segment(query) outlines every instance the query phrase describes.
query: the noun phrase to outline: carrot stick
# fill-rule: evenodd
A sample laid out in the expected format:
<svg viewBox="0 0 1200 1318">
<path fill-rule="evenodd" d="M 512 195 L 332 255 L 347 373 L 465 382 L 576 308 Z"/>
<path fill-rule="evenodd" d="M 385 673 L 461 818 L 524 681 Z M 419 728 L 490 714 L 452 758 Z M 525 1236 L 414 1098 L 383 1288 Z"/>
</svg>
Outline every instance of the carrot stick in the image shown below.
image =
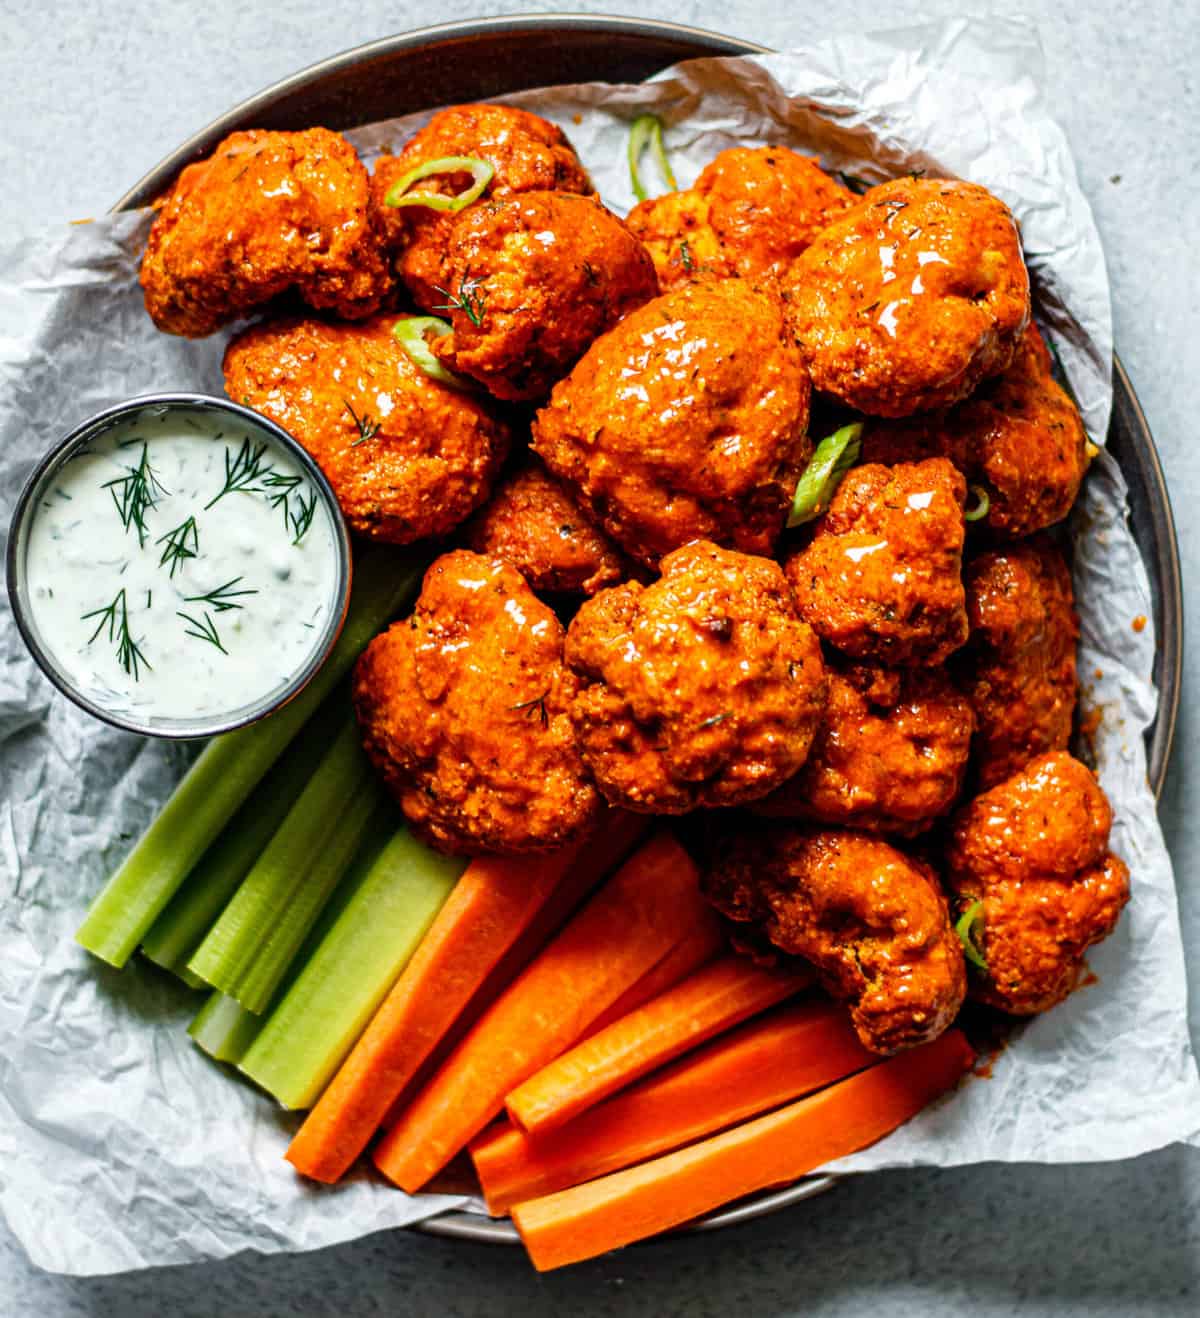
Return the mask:
<svg viewBox="0 0 1200 1318">
<path fill-rule="evenodd" d="M 705 912 L 694 928 L 653 967 L 613 1003 L 590 1027 L 585 1037 L 589 1037 L 632 1012 L 673 987 L 716 956 L 727 944 L 718 916 L 711 909 Z"/>
<path fill-rule="evenodd" d="M 764 969 L 740 957 L 728 956 L 718 959 L 675 986 L 555 1059 L 508 1095 L 505 1105 L 512 1122 L 531 1136 L 540 1136 L 568 1121 L 650 1071 L 742 1021 L 810 985 L 812 976 Z"/>
<path fill-rule="evenodd" d="M 630 850 L 646 828 L 640 816 L 613 812 L 597 835 L 563 850 L 541 857 L 483 857 L 470 864 L 381 1006 L 304 1123 L 285 1155 L 299 1172 L 319 1181 L 336 1182 L 365 1148 L 387 1110 L 499 960 L 545 909 L 591 887 Z"/>
<path fill-rule="evenodd" d="M 696 866 L 669 833 L 658 832 L 626 862 L 484 1014 L 375 1149 L 375 1163 L 384 1174 L 410 1193 L 420 1188 L 501 1110 L 506 1093 L 578 1040 L 594 1018 L 677 943 L 702 910 Z"/>
<path fill-rule="evenodd" d="M 892 1058 L 805 1099 L 686 1148 L 596 1180 L 513 1206 L 512 1216 L 537 1270 L 543 1271 L 586 1259 L 677 1225 L 729 1201 L 796 1178 L 879 1140 L 956 1084 L 975 1057 L 962 1032 L 953 1029 L 930 1044 Z"/>
<path fill-rule="evenodd" d="M 598 1177 L 691 1142 L 822 1087 L 879 1061 L 860 1044 L 843 1007 L 827 1001 L 790 1006 L 739 1027 L 581 1115 L 567 1126 L 534 1141 L 507 1122 L 482 1134 L 470 1150 L 491 1214 L 505 1215 L 513 1204 Z"/>
</svg>

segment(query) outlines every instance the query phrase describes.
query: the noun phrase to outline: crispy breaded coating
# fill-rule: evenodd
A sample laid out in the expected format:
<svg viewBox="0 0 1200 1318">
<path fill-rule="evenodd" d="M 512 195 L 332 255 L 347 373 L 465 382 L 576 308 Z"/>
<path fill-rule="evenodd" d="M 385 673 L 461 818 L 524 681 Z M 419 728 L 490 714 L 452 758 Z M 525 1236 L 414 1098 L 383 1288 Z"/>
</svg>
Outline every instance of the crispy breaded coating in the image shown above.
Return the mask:
<svg viewBox="0 0 1200 1318">
<path fill-rule="evenodd" d="M 368 174 L 350 145 L 338 133 L 317 127 L 303 132 L 239 131 L 222 140 L 211 157 L 184 169 L 152 225 L 140 273 L 146 309 L 160 330 L 188 337 L 203 337 L 293 288 L 310 305 L 350 320 L 375 312 L 392 283 L 370 208 Z"/>
<path fill-rule="evenodd" d="M 653 262 L 642 244 L 597 199 L 559 192 L 528 192 L 466 208 L 456 219 L 446 237 L 438 279 L 452 332 L 433 341 L 432 350 L 449 369 L 474 378 L 496 397 L 514 401 L 540 399 L 571 369 L 596 337 L 659 293 Z"/>
<path fill-rule="evenodd" d="M 735 272 L 725 257 L 709 221 L 709 204 L 707 198 L 690 189 L 666 194 L 640 202 L 629 212 L 626 222 L 631 232 L 645 245 L 653 259 L 662 292 L 666 292 L 698 279 L 731 277 Z"/>
<path fill-rule="evenodd" d="M 770 554 L 781 531 L 798 477 L 810 453 L 806 432 L 810 386 L 784 322 L 782 305 L 776 293 L 736 279 L 686 285 L 641 307 L 596 341 L 536 416 L 533 447 L 552 472 L 564 481 L 624 550 L 647 565 L 693 539 L 706 538 L 748 553 Z"/>
<path fill-rule="evenodd" d="M 968 763 L 974 719 L 969 702 L 939 667 L 899 670 L 843 664 L 828 668 L 828 698 L 811 752 L 800 771 L 770 795 L 752 805 L 755 813 L 767 816 L 806 819 L 878 832 L 912 836 L 926 829 L 951 808 L 959 795 Z"/>
<path fill-rule="evenodd" d="M 856 200 L 853 194 L 820 169 L 817 160 L 778 145 L 758 148 L 735 147 L 722 152 L 705 167 L 691 189 L 638 203 L 627 219 L 630 227 L 650 249 L 664 290 L 694 278 L 740 276 L 752 279 L 781 275 L 821 230 Z"/>
<path fill-rule="evenodd" d="M 602 532 L 593 526 L 561 483 L 551 476 L 537 459 L 529 455 L 498 484 L 490 500 L 464 530 L 466 546 L 483 555 L 502 559 L 518 569 L 535 592 L 559 595 L 591 595 L 626 578 L 632 566 Z"/>
<path fill-rule="evenodd" d="M 1064 519 L 1073 505 L 1088 464 L 1087 438 L 1078 410 L 1051 374 L 1051 357 L 1035 325 L 1031 321 L 1012 364 L 1004 373 L 985 382 L 970 398 L 943 413 L 918 415 L 904 420 L 870 424 L 862 439 L 862 460 L 889 464 L 944 456 L 987 494 L 989 509 L 978 524 L 1005 538 L 1022 538 Z"/>
<path fill-rule="evenodd" d="M 257 325 L 231 341 L 224 358 L 225 388 L 231 398 L 266 415 L 287 429 L 316 459 L 331 484 L 352 531 L 377 539 L 401 544 L 446 534 L 486 500 L 508 450 L 509 430 L 479 398 L 436 382 L 419 369 L 393 338 L 392 328 L 406 316 L 382 315 L 357 324 L 341 325 L 315 320 L 283 320 Z"/>
<path fill-rule="evenodd" d="M 832 394 L 858 411 L 892 418 L 951 405 L 970 395 L 982 380 L 1008 369 L 1030 316 L 1029 283 L 1016 226 L 1008 207 L 981 186 L 949 180 L 901 178 L 870 189 L 858 202 L 822 231 L 792 265 L 784 282 L 790 317 L 816 389 Z"/>
<path fill-rule="evenodd" d="M 1110 936 L 1129 897 L 1129 874 L 1126 865 L 1108 850 L 1112 808 L 1091 772 L 1066 752 L 1046 753 L 973 801 L 955 816 L 947 856 L 948 882 L 957 916 L 976 909 L 971 935 L 987 966 L 970 973 L 970 996 L 1010 1014 L 1025 1016 L 1045 1011 L 1066 997 L 1078 984 L 1086 948 Z"/>
<path fill-rule="evenodd" d="M 577 691 L 576 677 L 562 664 L 563 627 L 511 566 L 459 549 L 436 559 L 427 572 L 413 614 L 371 641 L 354 671 L 354 702 L 366 749 L 415 831 L 439 850 L 467 854 L 536 852 L 566 844 L 593 824 L 600 804 L 576 750 L 567 711 Z"/>
<path fill-rule="evenodd" d="M 978 555 L 967 564 L 965 577 L 971 638 L 959 665 L 961 685 L 971 701 L 978 722 L 973 756 L 980 785 L 985 788 L 1004 780 L 1044 752 L 1067 748 L 1077 696 L 1076 647 L 1078 629 L 1069 570 L 1060 552 L 1048 539 L 1038 539 Z"/>
<path fill-rule="evenodd" d="M 785 567 L 801 614 L 825 640 L 852 656 L 893 666 L 940 663 L 967 640 L 967 621 L 961 567 L 964 538 L 963 504 L 966 488 L 961 474 L 944 458 L 890 467 L 872 464 L 852 469 L 844 478 L 807 546 L 787 559 Z"/>
<path fill-rule="evenodd" d="M 824 676 L 819 645 L 811 629 L 798 618 L 779 565 L 698 540 L 664 557 L 660 579 L 646 588 L 634 581 L 603 592 L 581 607 L 568 630 L 565 657 L 581 684 L 571 710 L 578 745 L 599 788 L 609 801 L 637 811 L 678 814 L 703 806 L 730 806 L 765 795 L 799 768 L 808 754 L 824 697 Z"/>
<path fill-rule="evenodd" d="M 966 993 L 963 953 L 950 922 L 946 899 L 931 868 L 878 838 L 858 832 L 817 829 L 758 821 L 731 829 L 716 844 L 701 882 L 707 898 L 738 927 L 764 934 L 780 951 L 811 961 L 828 993 L 849 1005 L 852 1021 L 863 1045 L 885 1055 L 933 1040 L 953 1022 Z"/>
<path fill-rule="evenodd" d="M 404 146 L 397 156 L 383 156 L 376 162 L 371 184 L 372 204 L 387 246 L 396 255 L 397 271 L 419 305 L 428 308 L 443 300 L 437 293 L 446 239 L 455 215 L 419 206 L 390 207 L 385 204 L 388 191 L 407 173 L 420 163 L 455 156 L 483 159 L 496 170 L 483 195 L 498 198 L 526 192 L 550 190 L 587 195 L 594 191 L 588 175 L 562 131 L 540 116 L 518 108 L 484 103 L 453 106 L 438 112 Z M 412 190 L 449 195 L 459 194 L 472 183 L 468 174 L 430 176 L 419 181 Z"/>
</svg>

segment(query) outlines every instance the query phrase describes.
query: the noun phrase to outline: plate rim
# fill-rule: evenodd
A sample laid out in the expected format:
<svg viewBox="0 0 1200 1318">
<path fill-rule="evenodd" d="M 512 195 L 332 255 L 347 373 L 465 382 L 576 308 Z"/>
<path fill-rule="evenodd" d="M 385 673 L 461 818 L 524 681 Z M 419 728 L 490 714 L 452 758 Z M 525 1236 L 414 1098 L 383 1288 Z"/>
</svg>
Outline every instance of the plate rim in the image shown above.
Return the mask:
<svg viewBox="0 0 1200 1318">
<path fill-rule="evenodd" d="M 694 57 L 774 54 L 772 47 L 692 25 L 606 13 L 586 14 L 555 11 L 492 16 L 413 28 L 346 49 L 301 68 L 233 105 L 162 158 L 111 206 L 111 213 L 145 206 L 161 194 L 185 165 L 205 153 L 222 137 L 284 97 L 368 61 L 457 39 L 550 30 L 677 40 L 695 46 Z M 1114 401 L 1119 393 L 1141 442 L 1132 445 L 1127 454 L 1137 465 L 1148 497 L 1151 545 L 1138 544 L 1144 560 L 1153 557 L 1156 615 L 1158 711 L 1147 737 L 1147 774 L 1156 799 L 1161 795 L 1171 758 L 1182 691 L 1183 618 L 1182 577 L 1175 521 L 1164 470 L 1148 421 L 1124 365 L 1113 350 Z M 667 1235 L 720 1229 L 773 1213 L 833 1188 L 839 1177 L 815 1175 L 722 1208 Z M 520 1238 L 510 1219 L 496 1219 L 456 1209 L 412 1225 L 428 1235 L 487 1244 L 519 1245 Z"/>
</svg>

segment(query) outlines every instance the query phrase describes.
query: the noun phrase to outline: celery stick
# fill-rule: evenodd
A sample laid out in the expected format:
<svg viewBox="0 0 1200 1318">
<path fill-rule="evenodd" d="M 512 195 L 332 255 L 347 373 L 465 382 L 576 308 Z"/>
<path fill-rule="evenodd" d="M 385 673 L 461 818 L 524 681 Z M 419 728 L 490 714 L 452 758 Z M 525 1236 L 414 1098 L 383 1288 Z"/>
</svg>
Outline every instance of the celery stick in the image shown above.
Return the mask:
<svg viewBox="0 0 1200 1318">
<path fill-rule="evenodd" d="M 196 978 L 186 965 L 278 828 L 313 773 L 351 705 L 348 689 L 339 685 L 305 727 L 304 732 L 273 767 L 248 798 L 230 824 L 204 854 L 156 920 L 142 943 L 141 953 L 156 964 L 187 980 Z"/>
<path fill-rule="evenodd" d="M 289 1108 L 307 1108 L 314 1103 L 398 977 L 466 866 L 465 860 L 435 853 L 402 829 L 397 832 L 348 901 L 341 914 L 269 1017 L 240 1064 L 240 1070 Z"/>
<path fill-rule="evenodd" d="M 266 720 L 211 740 L 136 846 L 94 901 L 75 937 L 84 948 L 116 967 L 124 965 L 189 872 L 256 785 L 376 633 L 411 598 L 419 584 L 422 562 L 382 547 L 361 556 L 356 566 L 351 604 L 343 630 L 328 660 L 300 694 Z"/>
<path fill-rule="evenodd" d="M 186 986 L 195 990 L 207 990 L 209 987 L 205 981 L 190 971 L 186 966 L 182 966 L 173 971 L 182 981 Z"/>
<path fill-rule="evenodd" d="M 212 990 L 187 1031 L 199 1047 L 215 1060 L 235 1064 L 240 1061 L 269 1017 L 252 1013 L 235 1000 L 217 990 Z M 272 1010 L 289 990 L 302 966 L 308 961 L 341 914 L 395 832 L 399 812 L 392 806 L 385 811 L 377 811 L 372 818 L 372 824 L 345 878 L 336 891 L 272 1001 Z"/>
<path fill-rule="evenodd" d="M 265 951 L 276 926 L 284 922 L 309 886 L 323 883 L 325 897 L 351 860 L 379 792 L 361 745 L 353 714 L 347 710 L 341 730 L 297 800 L 188 964 L 190 969 L 212 985 L 259 1012 L 266 1006 L 266 997 L 251 1002 L 242 996 L 239 988 L 252 965 Z"/>
<path fill-rule="evenodd" d="M 214 1060 L 231 1063 L 239 1063 L 264 1024 L 264 1018 L 251 1013 L 231 998 L 217 990 L 213 990 L 188 1028 L 188 1033 L 196 1044 Z"/>
</svg>

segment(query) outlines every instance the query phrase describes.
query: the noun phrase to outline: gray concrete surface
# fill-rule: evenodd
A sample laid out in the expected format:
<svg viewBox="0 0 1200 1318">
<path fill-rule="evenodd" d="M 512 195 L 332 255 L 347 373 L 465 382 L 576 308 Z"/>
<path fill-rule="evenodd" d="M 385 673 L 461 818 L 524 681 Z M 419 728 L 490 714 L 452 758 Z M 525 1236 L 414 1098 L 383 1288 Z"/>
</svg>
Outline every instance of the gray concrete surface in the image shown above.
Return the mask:
<svg viewBox="0 0 1200 1318">
<path fill-rule="evenodd" d="M 977 1316 L 1196 1314 L 1200 1309 L 1200 1153 L 1175 1149 L 1127 1163 L 1054 1169 L 986 1166 L 954 1173 L 888 1174 L 866 1179 L 765 1222 L 722 1234 L 642 1248 L 560 1275 L 538 1279 L 515 1252 L 460 1246 L 396 1232 L 309 1256 L 260 1258 L 80 1282 L 34 1271 L 0 1225 L 0 1316 L 112 1315 L 116 1318 L 309 1318 L 364 1315 L 629 1314 L 657 1318 L 678 1314 Z M 242 0 L 141 0 L 85 5 L 57 0 L 0 0 L 0 213 L 5 229 L 100 212 L 176 142 L 250 92 L 338 49 L 430 22 L 478 16 L 472 0 L 445 0 L 435 8 L 373 0 L 343 6 L 309 0 L 251 5 Z M 1200 582 L 1200 451 L 1192 390 L 1200 380 L 1200 270 L 1194 233 L 1200 190 L 1200 10 L 1193 0 L 1094 0 L 1086 6 L 1023 0 L 1044 34 L 1051 100 L 1070 137 L 1105 242 L 1112 276 L 1117 344 L 1149 415 L 1174 493 L 1187 583 Z M 828 33 L 959 12 L 961 0 L 843 0 L 836 5 L 807 0 L 768 6 L 744 0 L 593 4 L 575 0 L 573 8 L 598 12 L 621 8 L 749 36 L 771 45 L 798 45 Z M 1200 1037 L 1200 779 L 1194 748 L 1200 725 L 1200 592 L 1191 589 L 1187 616 L 1192 643 L 1177 751 L 1161 811 L 1177 870 L 1191 970 L 1193 1038 Z M 489 13 L 547 7 L 498 4 Z M 975 0 L 974 12 L 1012 8 Z"/>
</svg>

